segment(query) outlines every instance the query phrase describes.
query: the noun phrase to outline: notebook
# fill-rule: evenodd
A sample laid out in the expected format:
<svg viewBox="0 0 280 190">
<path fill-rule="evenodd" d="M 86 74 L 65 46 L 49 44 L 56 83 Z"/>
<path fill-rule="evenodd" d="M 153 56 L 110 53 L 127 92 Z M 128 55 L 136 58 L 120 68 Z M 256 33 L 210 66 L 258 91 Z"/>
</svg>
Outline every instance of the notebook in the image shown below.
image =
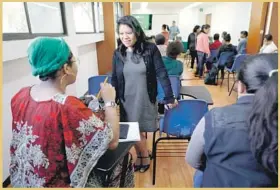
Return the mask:
<svg viewBox="0 0 280 190">
<path fill-rule="evenodd" d="M 127 139 L 127 137 L 129 129 L 129 124 L 120 124 L 120 134 L 119 139 Z"/>
</svg>

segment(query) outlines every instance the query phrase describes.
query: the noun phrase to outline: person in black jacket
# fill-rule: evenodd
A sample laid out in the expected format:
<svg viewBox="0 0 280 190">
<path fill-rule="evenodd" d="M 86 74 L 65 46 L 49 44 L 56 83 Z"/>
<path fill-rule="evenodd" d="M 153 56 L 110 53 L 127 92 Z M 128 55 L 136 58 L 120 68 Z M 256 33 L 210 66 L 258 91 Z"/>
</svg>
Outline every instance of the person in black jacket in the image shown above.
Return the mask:
<svg viewBox="0 0 280 190">
<path fill-rule="evenodd" d="M 200 187 L 278 187 L 278 54 L 260 54 L 247 57 L 241 66 L 238 75 L 238 99 L 236 103 L 228 106 L 211 109 L 201 120 L 195 128 L 190 141 L 186 155 L 186 161 L 193 167 L 203 172 L 202 183 Z"/>
<path fill-rule="evenodd" d="M 132 16 L 124 16 L 117 21 L 117 30 L 119 34 L 119 45 L 115 51 L 113 57 L 112 86 L 114 86 L 116 90 L 116 102 L 119 101 L 120 107 L 120 122 L 138 122 L 139 124 L 141 135 L 141 141 L 136 143 L 135 147 L 138 157 L 135 167 L 135 171 L 145 172 L 149 169 L 151 156 L 148 151 L 144 132 L 154 132 L 157 128 L 157 104 L 156 100 L 157 94 L 157 80 L 159 80 L 165 92 L 165 103 L 170 108 L 172 108 L 178 104 L 174 97 L 169 78 L 160 53 L 156 45 L 146 41 L 146 36 L 138 21 Z"/>
<path fill-rule="evenodd" d="M 193 30 L 193 34 L 192 32 L 188 37 L 188 48 L 190 52 L 191 58 L 191 68 L 192 70 L 194 66 L 194 62 L 196 58 L 196 62 L 198 62 L 198 57 L 196 49 L 196 38 L 198 34 L 200 31 L 200 26 L 196 25 Z"/>
<path fill-rule="evenodd" d="M 219 59 L 221 54 L 224 52 L 233 52 L 234 54 L 234 56 L 230 56 L 227 61 L 226 64 L 227 67 L 230 68 L 231 68 L 232 65 L 234 61 L 234 58 L 237 53 L 236 47 L 232 45 L 230 41 L 231 41 L 231 37 L 230 34 L 226 34 L 224 37 L 224 44 L 220 47 L 217 57 Z M 224 78 L 224 70 L 225 66 L 219 66 L 219 68 L 221 71 L 221 76 L 223 80 Z"/>
</svg>

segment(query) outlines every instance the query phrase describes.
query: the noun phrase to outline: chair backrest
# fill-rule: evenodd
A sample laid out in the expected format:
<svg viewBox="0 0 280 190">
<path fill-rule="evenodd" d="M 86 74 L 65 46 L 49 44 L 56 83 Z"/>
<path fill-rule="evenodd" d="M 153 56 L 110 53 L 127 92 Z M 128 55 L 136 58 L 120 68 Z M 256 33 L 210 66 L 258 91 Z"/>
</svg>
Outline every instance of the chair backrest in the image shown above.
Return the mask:
<svg viewBox="0 0 280 190">
<path fill-rule="evenodd" d="M 225 66 L 226 63 L 228 59 L 232 56 L 234 56 L 234 52 L 222 52 L 218 61 L 218 65 L 221 66 Z"/>
<path fill-rule="evenodd" d="M 208 110 L 208 107 L 207 102 L 203 101 L 205 100 L 191 99 L 187 99 L 189 100 L 182 100 L 178 101 L 178 106 L 165 112 L 163 124 L 162 131 L 163 132 L 169 135 L 173 135 L 177 137 L 180 137 L 187 138 L 191 136 L 196 126 Z"/>
<path fill-rule="evenodd" d="M 107 83 L 111 83 L 111 77 L 107 75 L 97 75 L 99 76 L 94 76 L 89 78 L 88 81 L 88 94 L 93 95 L 97 95 L 100 90 L 100 83 L 104 82 L 107 76 L 108 78 L 108 79 Z"/>
<path fill-rule="evenodd" d="M 236 56 L 232 67 L 231 70 L 232 71 L 238 71 L 241 65 L 247 57 L 249 55 L 245 54 L 240 54 Z"/>
<path fill-rule="evenodd" d="M 180 77 L 175 75 L 169 75 L 169 80 L 170 80 L 173 93 L 176 99 L 179 99 L 180 97 L 180 88 L 181 84 L 180 81 Z M 160 103 L 164 103 L 164 100 L 163 102 L 165 95 L 165 94 L 161 84 L 159 80 L 157 80 L 157 93 L 158 91 L 157 97 L 157 101 Z"/>
<path fill-rule="evenodd" d="M 218 51 L 220 50 L 216 49 L 214 50 L 210 50 L 210 57 L 206 60 L 212 63 L 217 56 L 218 55 Z"/>
</svg>

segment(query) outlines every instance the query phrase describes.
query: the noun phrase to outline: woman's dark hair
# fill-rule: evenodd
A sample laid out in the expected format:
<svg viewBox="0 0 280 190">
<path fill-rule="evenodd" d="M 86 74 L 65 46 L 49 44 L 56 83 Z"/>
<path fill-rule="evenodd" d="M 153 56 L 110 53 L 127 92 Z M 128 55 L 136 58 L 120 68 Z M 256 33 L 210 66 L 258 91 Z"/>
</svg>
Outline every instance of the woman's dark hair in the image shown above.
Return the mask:
<svg viewBox="0 0 280 190">
<path fill-rule="evenodd" d="M 193 28 L 193 33 L 196 33 L 197 31 L 200 27 L 201 26 L 197 25 Z"/>
<path fill-rule="evenodd" d="M 52 72 L 44 76 L 39 76 L 39 79 L 42 81 L 46 81 L 50 79 L 52 80 L 56 79 L 57 75 L 57 71 L 60 70 L 60 69 L 57 70 Z M 72 62 L 73 64 L 72 60 L 71 62 L 73 55 L 71 51 L 67 61 L 64 63 L 67 64 L 70 66 L 72 66 Z M 64 66 L 60 67 L 62 68 Z"/>
<path fill-rule="evenodd" d="M 169 33 L 170 30 L 168 25 L 166 25 L 167 26 L 167 30 Z"/>
<path fill-rule="evenodd" d="M 242 33 L 246 38 L 248 36 L 248 32 L 246 31 L 241 31 L 241 35 Z"/>
<path fill-rule="evenodd" d="M 169 31 L 169 29 L 168 25 L 164 24 L 162 26 L 163 29 Z"/>
<path fill-rule="evenodd" d="M 249 132 L 249 137 L 251 146 L 251 150 L 253 154 L 259 163 L 265 168 L 269 171 L 278 174 L 278 104 L 278 54 L 258 54 L 260 55 L 252 56 L 246 60 L 241 67 L 238 78 L 246 87 L 248 93 L 254 93 L 255 95 L 252 110 L 248 120 Z"/>
<path fill-rule="evenodd" d="M 182 43 L 178 41 L 176 41 L 169 43 L 169 44 L 166 51 L 167 56 L 172 58 L 175 59 L 176 59 L 179 54 L 183 52 L 183 45 Z"/>
<path fill-rule="evenodd" d="M 201 32 L 206 33 L 205 30 L 210 28 L 210 25 L 208 24 L 204 24 L 206 25 L 202 25 L 201 30 Z"/>
<path fill-rule="evenodd" d="M 215 33 L 213 38 L 215 39 L 213 40 L 219 40 L 220 35 L 217 33 Z"/>
<path fill-rule="evenodd" d="M 230 34 L 226 34 L 224 37 L 224 41 L 229 42 L 231 41 L 231 35 Z"/>
<path fill-rule="evenodd" d="M 273 40 L 273 36 L 271 34 L 267 34 L 263 37 L 268 41 L 272 41 Z"/>
<path fill-rule="evenodd" d="M 224 38 L 227 33 L 225 30 L 223 33 L 222 31 L 222 37 L 224 40 Z"/>
<path fill-rule="evenodd" d="M 164 45 L 165 43 L 165 39 L 166 41 L 165 37 L 161 34 L 159 34 L 155 36 L 155 39 L 156 45 Z"/>
<path fill-rule="evenodd" d="M 119 33 L 120 24 L 121 25 L 126 25 L 131 28 L 136 37 L 136 42 L 134 45 L 133 53 L 137 54 L 142 55 L 144 51 L 144 46 L 147 38 L 140 24 L 136 18 L 132 16 L 128 15 L 130 16 L 124 16 L 119 19 L 117 23 L 117 33 Z M 127 56 L 126 55 L 126 51 L 127 47 L 125 47 L 122 43 L 120 39 L 118 39 L 118 49 L 123 57 Z"/>
</svg>

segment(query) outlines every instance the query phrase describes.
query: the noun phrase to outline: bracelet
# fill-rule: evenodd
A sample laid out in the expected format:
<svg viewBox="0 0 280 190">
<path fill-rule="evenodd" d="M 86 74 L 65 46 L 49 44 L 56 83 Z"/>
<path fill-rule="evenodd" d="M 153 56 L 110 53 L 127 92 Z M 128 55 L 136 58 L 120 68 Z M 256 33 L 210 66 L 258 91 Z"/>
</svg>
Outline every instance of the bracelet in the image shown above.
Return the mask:
<svg viewBox="0 0 280 190">
<path fill-rule="evenodd" d="M 116 106 L 116 105 L 115 101 L 107 101 L 109 102 L 105 102 L 103 108 L 104 109 L 108 107 L 112 107 L 115 108 Z"/>
</svg>

